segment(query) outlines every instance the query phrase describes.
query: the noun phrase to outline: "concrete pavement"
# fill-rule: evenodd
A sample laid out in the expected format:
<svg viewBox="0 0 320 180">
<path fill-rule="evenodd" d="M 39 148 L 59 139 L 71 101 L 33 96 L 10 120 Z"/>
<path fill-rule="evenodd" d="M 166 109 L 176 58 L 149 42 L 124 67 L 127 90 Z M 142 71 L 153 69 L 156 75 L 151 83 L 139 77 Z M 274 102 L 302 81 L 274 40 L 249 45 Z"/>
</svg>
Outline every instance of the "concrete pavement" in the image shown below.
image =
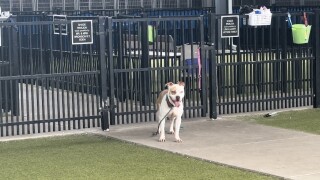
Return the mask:
<svg viewBox="0 0 320 180">
<path fill-rule="evenodd" d="M 241 168 L 278 176 L 290 179 L 307 180 L 320 179 L 320 136 L 301 132 L 271 127 L 256 124 L 239 120 L 232 116 L 226 117 L 213 121 L 202 119 L 185 120 L 182 124 L 181 137 L 184 142 L 180 143 L 174 142 L 174 135 L 166 134 L 166 142 L 162 143 L 158 142 L 158 137 L 150 135 L 157 129 L 157 123 L 112 126 L 110 132 L 101 133 L 115 138 L 177 153 Z M 167 131 L 169 123 L 166 123 Z"/>
</svg>

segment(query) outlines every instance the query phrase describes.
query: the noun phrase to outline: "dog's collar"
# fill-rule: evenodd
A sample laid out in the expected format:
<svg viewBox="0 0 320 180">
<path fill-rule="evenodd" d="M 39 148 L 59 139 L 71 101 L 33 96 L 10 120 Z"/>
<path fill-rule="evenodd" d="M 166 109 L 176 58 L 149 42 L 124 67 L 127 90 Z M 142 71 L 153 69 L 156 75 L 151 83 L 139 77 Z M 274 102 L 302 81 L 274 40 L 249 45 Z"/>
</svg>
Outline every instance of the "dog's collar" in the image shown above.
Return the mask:
<svg viewBox="0 0 320 180">
<path fill-rule="evenodd" d="M 174 104 L 168 94 L 166 97 L 166 100 L 168 107 L 173 108 L 171 107 L 175 107 L 175 104 Z"/>
</svg>

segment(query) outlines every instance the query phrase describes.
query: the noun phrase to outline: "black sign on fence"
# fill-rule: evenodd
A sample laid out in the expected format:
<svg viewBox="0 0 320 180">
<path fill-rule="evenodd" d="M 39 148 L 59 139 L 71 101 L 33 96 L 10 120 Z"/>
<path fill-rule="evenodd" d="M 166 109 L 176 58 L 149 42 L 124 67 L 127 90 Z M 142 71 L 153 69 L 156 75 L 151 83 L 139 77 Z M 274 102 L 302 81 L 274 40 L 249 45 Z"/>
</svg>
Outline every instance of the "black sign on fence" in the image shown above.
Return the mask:
<svg viewBox="0 0 320 180">
<path fill-rule="evenodd" d="M 67 35 L 67 24 L 60 24 L 60 23 L 58 24 L 54 23 L 53 26 L 54 34 L 63 35 Z M 53 15 L 53 21 L 56 22 L 64 21 L 66 22 L 67 20 L 67 16 L 65 15 Z"/>
<path fill-rule="evenodd" d="M 71 27 L 72 43 L 73 45 L 86 44 L 93 44 L 93 29 L 92 20 L 73 20 L 75 21 L 71 21 Z"/>
<path fill-rule="evenodd" d="M 239 16 L 237 15 L 230 15 L 228 16 L 221 16 L 221 38 L 238 37 L 239 37 Z"/>
</svg>

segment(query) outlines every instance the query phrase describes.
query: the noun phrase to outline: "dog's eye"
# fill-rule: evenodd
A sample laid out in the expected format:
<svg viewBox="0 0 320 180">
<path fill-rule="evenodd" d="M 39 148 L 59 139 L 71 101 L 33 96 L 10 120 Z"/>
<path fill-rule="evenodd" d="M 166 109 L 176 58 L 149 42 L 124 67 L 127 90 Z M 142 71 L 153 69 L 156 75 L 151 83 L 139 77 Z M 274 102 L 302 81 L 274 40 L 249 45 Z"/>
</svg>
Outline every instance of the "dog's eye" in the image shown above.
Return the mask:
<svg viewBox="0 0 320 180">
<path fill-rule="evenodd" d="M 173 91 L 170 93 L 175 94 L 176 94 L 176 91 Z"/>
</svg>

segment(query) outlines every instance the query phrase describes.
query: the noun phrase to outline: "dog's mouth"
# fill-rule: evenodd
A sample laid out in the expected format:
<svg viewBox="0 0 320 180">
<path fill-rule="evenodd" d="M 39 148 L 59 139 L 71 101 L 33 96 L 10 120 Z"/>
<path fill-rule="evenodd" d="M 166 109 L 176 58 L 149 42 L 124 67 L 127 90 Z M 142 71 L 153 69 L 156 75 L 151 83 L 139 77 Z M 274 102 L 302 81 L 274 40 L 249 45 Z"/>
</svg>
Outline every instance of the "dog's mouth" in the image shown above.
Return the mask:
<svg viewBox="0 0 320 180">
<path fill-rule="evenodd" d="M 169 105 L 170 104 L 175 107 L 180 107 L 180 106 L 182 102 L 182 98 L 180 96 L 172 97 L 168 95 L 167 97 L 167 101 Z"/>
<path fill-rule="evenodd" d="M 175 107 L 179 107 L 180 106 L 182 102 L 180 96 L 178 96 L 174 99 L 176 100 L 172 99 L 172 103 L 173 102 Z"/>
<path fill-rule="evenodd" d="M 179 107 L 181 103 L 181 101 L 173 101 L 175 106 L 175 107 Z"/>
</svg>

